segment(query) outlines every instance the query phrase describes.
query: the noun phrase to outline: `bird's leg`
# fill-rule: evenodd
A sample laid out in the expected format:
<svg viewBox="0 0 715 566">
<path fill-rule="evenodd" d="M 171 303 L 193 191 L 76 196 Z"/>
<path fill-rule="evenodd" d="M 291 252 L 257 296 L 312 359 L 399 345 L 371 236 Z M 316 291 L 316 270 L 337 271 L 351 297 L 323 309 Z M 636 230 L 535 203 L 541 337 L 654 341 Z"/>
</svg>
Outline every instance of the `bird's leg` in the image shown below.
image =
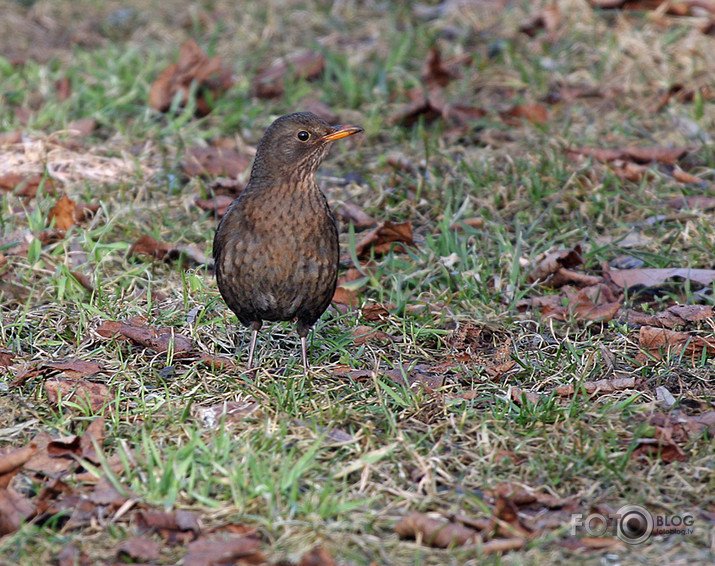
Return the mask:
<svg viewBox="0 0 715 566">
<path fill-rule="evenodd" d="M 307 347 L 307 340 L 306 336 L 301 336 L 301 350 L 304 373 L 307 378 L 308 374 L 309 368 L 308 362 Z"/>
<path fill-rule="evenodd" d="M 301 342 L 301 351 L 304 374 L 306 377 L 308 376 L 309 368 L 307 346 L 307 336 L 310 330 L 310 326 L 305 326 L 299 319 L 297 326 L 297 332 L 300 338 Z"/>
<path fill-rule="evenodd" d="M 246 368 L 248 370 L 252 369 L 255 348 L 259 331 L 262 325 L 262 321 L 254 321 L 252 324 L 253 329 L 249 349 L 249 353 Z"/>
</svg>

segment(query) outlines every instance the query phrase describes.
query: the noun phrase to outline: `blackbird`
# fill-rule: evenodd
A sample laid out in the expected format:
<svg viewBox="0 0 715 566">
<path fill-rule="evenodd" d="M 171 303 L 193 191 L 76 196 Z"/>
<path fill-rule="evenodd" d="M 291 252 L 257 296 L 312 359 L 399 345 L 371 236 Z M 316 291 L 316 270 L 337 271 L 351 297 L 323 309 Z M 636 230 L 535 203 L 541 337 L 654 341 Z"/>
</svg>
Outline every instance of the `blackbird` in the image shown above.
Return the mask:
<svg viewBox="0 0 715 566">
<path fill-rule="evenodd" d="M 312 113 L 302 112 L 281 116 L 269 126 L 259 143 L 247 186 L 228 208 L 217 228 L 213 244 L 213 251 L 218 288 L 227 305 L 242 324 L 253 328 L 246 367 L 251 370 L 258 333 L 264 321 L 297 321 L 297 332 L 301 340 L 301 351 L 304 370 L 308 373 L 307 336 L 310 329 L 327 308 L 336 288 L 339 254 L 337 225 L 324 196 L 316 183 L 315 172 L 328 152 L 331 142 L 364 131 L 361 127 L 352 125 L 332 126 Z"/>
</svg>

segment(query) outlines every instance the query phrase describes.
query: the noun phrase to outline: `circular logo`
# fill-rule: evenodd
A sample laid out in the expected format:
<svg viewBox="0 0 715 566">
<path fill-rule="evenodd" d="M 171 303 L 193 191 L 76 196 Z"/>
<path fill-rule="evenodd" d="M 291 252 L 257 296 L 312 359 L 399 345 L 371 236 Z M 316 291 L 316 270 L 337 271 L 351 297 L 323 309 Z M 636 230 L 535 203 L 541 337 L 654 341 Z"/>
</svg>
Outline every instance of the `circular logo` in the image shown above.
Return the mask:
<svg viewBox="0 0 715 566">
<path fill-rule="evenodd" d="M 652 514 L 644 507 L 637 505 L 627 505 L 620 508 L 617 513 L 617 537 L 624 542 L 631 545 L 641 544 L 650 538 L 654 527 L 654 520 Z"/>
</svg>

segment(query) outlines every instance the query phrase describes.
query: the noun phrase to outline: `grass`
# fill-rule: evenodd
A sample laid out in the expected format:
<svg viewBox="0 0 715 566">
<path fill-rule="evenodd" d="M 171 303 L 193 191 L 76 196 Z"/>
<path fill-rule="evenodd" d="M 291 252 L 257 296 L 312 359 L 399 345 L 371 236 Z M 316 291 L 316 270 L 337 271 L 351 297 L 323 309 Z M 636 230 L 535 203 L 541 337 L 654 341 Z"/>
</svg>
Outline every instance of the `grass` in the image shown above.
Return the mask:
<svg viewBox="0 0 715 566">
<path fill-rule="evenodd" d="M 6 39 L 0 54 L 24 48 L 29 57 L 22 66 L 0 56 L 0 132 L 21 129 L 34 141 L 21 162 L 51 163 L 49 156 L 66 151 L 69 162 L 117 167 L 115 176 L 69 168 L 58 189 L 78 202 L 100 204 L 99 213 L 52 244 L 32 241 L 25 255 L 6 255 L 16 287 L 0 286 L 0 343 L 22 364 L 74 358 L 101 362 L 106 371 L 91 378 L 113 390 L 102 449 L 123 459 L 119 471 L 103 463 L 94 468 L 148 509 L 195 510 L 206 528 L 237 522 L 257 528 L 270 560 L 293 560 L 320 543 L 342 564 L 533 564 L 613 560 L 637 564 L 669 557 L 672 563 L 712 561 L 713 439 L 697 434 L 682 446 L 688 461 L 667 463 L 660 457 L 634 458 L 640 439 L 653 437 L 654 388 L 665 385 L 678 399 L 680 409 L 713 410 L 713 360 L 672 355 L 644 362 L 638 358 L 638 331 L 620 322 L 554 321 L 518 311 L 519 300 L 550 292 L 527 279 L 542 253 L 582 244 L 587 273 L 625 253 L 648 267 L 713 268 L 713 212 L 672 211 L 661 204 L 679 195 L 709 194 L 715 163 L 709 134 L 715 121 L 714 104 L 700 97 L 653 112 L 660 93 L 672 85 L 713 84 L 713 53 L 691 19 L 669 18 L 663 26 L 643 14 L 592 11 L 584 2 L 562 3 L 562 23 L 552 37 L 517 32 L 529 6 L 513 6 L 499 15 L 468 11 L 425 20 L 408 4 L 293 2 L 284 11 L 261 3 L 234 4 L 218 1 L 183 9 L 127 2 L 137 20 L 129 31 L 112 23 L 110 3 L 36 2 L 30 10 L 49 19 L 44 51 L 31 50 L 32 21 L 22 3 L 8 3 L 8 22 L 29 21 L 13 44 Z M 394 304 L 387 320 L 366 323 L 358 311 L 326 313 L 312 333 L 311 358 L 317 368 L 307 380 L 301 373 L 298 340 L 290 324 L 265 326 L 258 343 L 258 374 L 242 372 L 249 332 L 237 328 L 206 268 L 127 257 L 128 246 L 142 234 L 208 251 L 217 221 L 191 204 L 195 195 L 208 196 L 206 181 L 183 176 L 183 150 L 221 138 L 255 144 L 274 116 L 296 110 L 310 97 L 320 99 L 344 120 L 365 126 L 364 142 L 336 146 L 320 172 L 330 204 L 355 201 L 377 220 L 412 221 L 417 246 L 406 254 L 388 253 L 364 276 L 361 301 Z M 554 521 L 521 550 L 488 557 L 468 548 L 437 549 L 395 536 L 394 524 L 413 511 L 491 517 L 496 487 L 507 482 L 575 501 L 579 512 L 639 503 L 658 513 L 695 513 L 695 535 L 657 537 L 641 547 L 569 547 L 569 513 L 542 507 L 542 518 Z M 192 106 L 161 116 L 146 106 L 148 88 L 188 36 L 232 66 L 238 80 L 206 118 L 195 119 Z M 96 414 L 81 398 L 49 403 L 43 373 L 16 387 L 10 384 L 18 368 L 0 366 L 0 448 L 22 447 L 42 430 L 56 436 L 83 433 Z M 70 529 L 66 513 L 28 523 L 0 540 L 0 560 L 27 565 L 53 561 L 68 542 L 78 545 L 94 562 L 115 560 L 117 545 L 137 533 L 131 515 Z M 472 63 L 445 89 L 448 99 L 487 109 L 487 115 L 466 131 L 456 133 L 443 120 L 404 128 L 391 122 L 412 88 L 420 88 L 423 63 L 432 44 L 448 56 L 468 53 Z M 702 178 L 702 185 L 679 185 L 664 167 L 639 182 L 626 181 L 601 164 L 567 158 L 565 147 L 622 147 L 631 145 L 690 146 L 683 167 Z M 190 337 L 197 351 L 238 359 L 235 369 L 212 368 L 96 333 L 101 321 L 135 317 Z M 286 95 L 269 101 L 251 97 L 251 80 L 261 65 L 298 48 L 314 48 L 326 54 L 326 70 L 317 81 L 288 80 Z M 55 197 L 46 178 L 34 200 L 0 192 L 0 236 L 43 230 Z M 403 384 L 407 378 L 460 354 L 448 343 L 454 329 L 470 322 L 489 330 L 485 343 L 472 345 L 480 359 L 455 364 L 437 393 Z M 507 125 L 498 115 L 514 103 L 544 100 L 562 84 L 601 93 L 550 105 L 546 124 Z M 625 304 L 658 313 L 674 302 L 713 305 L 713 291 L 685 283 L 656 295 L 629 293 Z M 258 408 L 242 418 L 209 425 L 200 418 L 202 408 L 229 402 L 257 401 Z M 590 397 L 582 383 L 613 377 L 636 376 L 637 387 Z M 98 122 L 90 137 L 69 143 L 57 131 L 88 115 Z M 395 341 L 355 344 L 350 332 L 363 323 L 387 332 Z M 37 495 L 44 482 L 23 472 L 14 481 L 25 495 Z M 362 235 L 343 224 L 340 251 L 350 256 Z M 155 563 L 176 564 L 185 555 L 181 546 L 166 545 Z M 505 345 L 514 368 L 494 378 L 497 351 Z M 88 293 L 70 273 L 78 268 L 91 277 L 96 291 Z M 85 35 L 89 44 L 70 45 L 57 29 Z M 72 94 L 60 101 L 54 84 L 68 78 Z M 397 152 L 412 166 L 398 171 L 388 164 Z M 474 216 L 483 222 L 456 232 L 449 227 Z M 574 383 L 575 394 L 561 397 L 553 390 Z M 350 176 L 361 180 L 336 186 L 330 179 Z M 712 335 L 712 320 L 698 328 Z"/>
</svg>

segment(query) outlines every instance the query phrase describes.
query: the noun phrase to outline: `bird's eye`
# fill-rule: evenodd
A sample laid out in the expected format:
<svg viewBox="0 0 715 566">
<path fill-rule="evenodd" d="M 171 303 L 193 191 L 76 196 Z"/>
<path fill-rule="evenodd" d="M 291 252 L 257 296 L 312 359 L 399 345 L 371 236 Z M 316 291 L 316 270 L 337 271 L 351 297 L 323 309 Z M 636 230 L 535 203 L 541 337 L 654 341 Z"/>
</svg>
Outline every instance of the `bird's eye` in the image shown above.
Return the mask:
<svg viewBox="0 0 715 566">
<path fill-rule="evenodd" d="M 300 141 L 307 141 L 310 137 L 310 136 L 309 132 L 305 131 L 301 131 L 299 132 L 298 132 L 297 136 Z"/>
</svg>

